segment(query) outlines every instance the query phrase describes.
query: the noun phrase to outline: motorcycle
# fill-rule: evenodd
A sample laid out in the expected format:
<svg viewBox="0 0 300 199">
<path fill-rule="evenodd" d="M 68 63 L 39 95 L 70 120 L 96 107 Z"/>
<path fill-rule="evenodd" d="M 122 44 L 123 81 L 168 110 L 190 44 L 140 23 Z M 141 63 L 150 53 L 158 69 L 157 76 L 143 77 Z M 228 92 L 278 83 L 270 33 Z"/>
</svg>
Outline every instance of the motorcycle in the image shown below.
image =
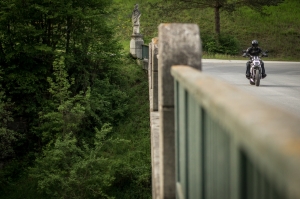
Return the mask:
<svg viewBox="0 0 300 199">
<path fill-rule="evenodd" d="M 268 51 L 263 52 L 262 55 L 263 56 L 253 56 L 249 54 L 246 54 L 246 50 L 243 50 L 243 57 L 250 57 L 250 76 L 249 80 L 251 85 L 254 85 L 259 86 L 260 84 L 260 79 L 262 79 L 262 72 L 261 61 L 261 57 L 267 57 L 268 55 L 267 56 Z"/>
</svg>

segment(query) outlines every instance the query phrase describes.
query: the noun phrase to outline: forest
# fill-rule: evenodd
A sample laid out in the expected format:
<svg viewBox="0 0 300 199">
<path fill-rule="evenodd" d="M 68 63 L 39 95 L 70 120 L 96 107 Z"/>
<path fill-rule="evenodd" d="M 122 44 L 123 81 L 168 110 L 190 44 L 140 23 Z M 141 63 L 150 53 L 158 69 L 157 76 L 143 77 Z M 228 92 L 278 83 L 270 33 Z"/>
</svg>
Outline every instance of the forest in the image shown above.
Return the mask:
<svg viewBox="0 0 300 199">
<path fill-rule="evenodd" d="M 190 1 L 182 0 L 44 0 L 0 0 L 0 138 L 0 199 L 46 199 L 51 198 L 74 199 L 113 198 L 151 198 L 151 161 L 148 86 L 147 72 L 129 55 L 129 46 L 132 29 L 131 15 L 135 4 L 139 3 L 141 30 L 146 45 L 158 35 L 157 28 L 160 23 L 195 23 L 199 25 L 204 58 L 241 59 L 241 51 L 249 46 L 252 39 L 258 39 L 261 47 L 269 51 L 269 60 L 277 60 L 300 61 L 300 2 L 296 0 L 194 0 Z"/>
</svg>

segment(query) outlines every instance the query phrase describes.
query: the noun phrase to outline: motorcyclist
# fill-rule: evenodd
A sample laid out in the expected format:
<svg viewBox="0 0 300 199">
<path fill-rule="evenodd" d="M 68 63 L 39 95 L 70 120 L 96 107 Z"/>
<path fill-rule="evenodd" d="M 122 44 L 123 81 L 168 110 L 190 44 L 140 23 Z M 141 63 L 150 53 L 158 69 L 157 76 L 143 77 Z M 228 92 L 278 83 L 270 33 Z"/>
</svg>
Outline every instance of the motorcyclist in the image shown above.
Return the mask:
<svg viewBox="0 0 300 199">
<path fill-rule="evenodd" d="M 261 48 L 259 47 L 258 46 L 258 42 L 257 40 L 253 40 L 252 42 L 252 46 L 248 48 L 244 54 L 243 55 L 244 57 L 249 55 L 254 56 L 259 56 L 259 55 L 261 52 L 263 56 L 267 56 L 267 54 L 263 52 Z M 251 60 L 249 60 L 246 64 L 246 78 L 250 79 L 250 68 Z M 261 59 L 262 74 L 262 78 L 264 78 L 268 75 L 265 72 L 264 63 Z"/>
</svg>

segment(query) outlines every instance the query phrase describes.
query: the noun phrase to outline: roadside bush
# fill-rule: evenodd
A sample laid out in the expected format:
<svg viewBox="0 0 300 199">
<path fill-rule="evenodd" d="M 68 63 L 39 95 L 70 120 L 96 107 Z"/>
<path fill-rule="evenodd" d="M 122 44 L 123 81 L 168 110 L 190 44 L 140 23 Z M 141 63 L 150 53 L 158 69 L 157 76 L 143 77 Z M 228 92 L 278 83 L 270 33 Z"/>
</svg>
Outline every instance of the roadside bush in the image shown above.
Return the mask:
<svg viewBox="0 0 300 199">
<path fill-rule="evenodd" d="M 107 194 L 107 191 L 115 179 L 114 172 L 114 168 L 117 167 L 120 161 L 107 152 L 103 151 L 103 147 L 106 145 L 123 145 L 127 143 L 126 140 L 115 138 L 117 139 L 108 138 L 107 135 L 111 132 L 112 128 L 109 124 L 105 124 L 101 130 L 95 129 L 96 133 L 95 139 L 94 148 L 85 144 L 81 147 L 79 147 L 76 139 L 71 133 L 57 139 L 53 146 L 49 145 L 45 148 L 42 155 L 36 159 L 35 167 L 29 168 L 31 178 L 37 181 L 38 192 L 50 198 L 73 199 L 80 199 L 87 198 L 91 199 L 102 198 L 114 198 Z"/>
<path fill-rule="evenodd" d="M 235 55 L 238 53 L 239 49 L 239 44 L 238 40 L 234 37 L 230 35 L 225 34 L 215 35 L 216 34 L 212 35 L 204 34 L 205 35 L 201 35 L 202 41 L 203 50 L 209 54 L 220 54 Z"/>
</svg>

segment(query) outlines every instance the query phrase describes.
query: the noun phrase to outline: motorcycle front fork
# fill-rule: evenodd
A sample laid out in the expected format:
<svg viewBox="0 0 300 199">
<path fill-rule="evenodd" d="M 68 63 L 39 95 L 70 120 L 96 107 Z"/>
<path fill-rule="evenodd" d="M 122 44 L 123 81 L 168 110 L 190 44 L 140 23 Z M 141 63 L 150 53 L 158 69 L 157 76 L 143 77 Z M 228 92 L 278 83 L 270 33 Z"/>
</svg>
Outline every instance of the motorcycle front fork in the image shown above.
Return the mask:
<svg viewBox="0 0 300 199">
<path fill-rule="evenodd" d="M 250 69 L 251 78 L 255 79 L 253 78 L 255 78 L 256 70 L 259 70 L 257 69 Z M 259 68 L 260 78 L 262 78 L 262 68 Z"/>
</svg>

